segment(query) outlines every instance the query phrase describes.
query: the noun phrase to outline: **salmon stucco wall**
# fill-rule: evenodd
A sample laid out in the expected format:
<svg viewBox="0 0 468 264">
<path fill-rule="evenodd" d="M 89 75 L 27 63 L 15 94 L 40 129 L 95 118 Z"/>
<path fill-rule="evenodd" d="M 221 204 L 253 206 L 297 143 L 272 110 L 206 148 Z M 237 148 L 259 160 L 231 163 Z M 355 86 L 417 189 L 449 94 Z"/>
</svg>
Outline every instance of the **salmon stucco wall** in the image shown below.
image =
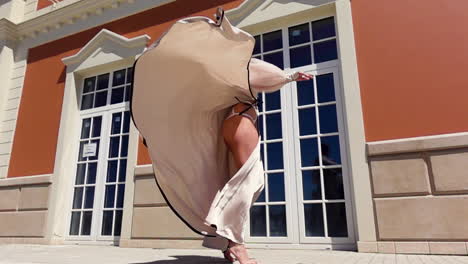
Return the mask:
<svg viewBox="0 0 468 264">
<path fill-rule="evenodd" d="M 468 66 L 468 17 L 465 12 L 468 8 L 468 1 L 462 0 L 441 1 L 437 0 L 414 1 L 362 0 L 351 0 L 352 8 L 360 84 L 367 141 L 374 141 L 442 134 L 468 131 L 468 79 L 466 73 Z"/>
<path fill-rule="evenodd" d="M 53 173 L 64 90 L 66 69 L 61 59 L 75 54 L 102 29 L 104 28 L 129 38 L 141 35 L 147 34 L 154 40 L 167 30 L 170 25 L 182 17 L 200 15 L 212 17 L 219 5 L 226 10 L 234 8 L 241 4 L 244 0 L 211 0 L 209 1 L 178 1 L 159 7 L 76 34 L 29 50 L 28 63 L 13 144 L 8 177 L 14 177 L 47 174 Z M 151 162 L 148 153 L 140 141 L 138 155 L 138 164 L 146 164 Z"/>
<path fill-rule="evenodd" d="M 38 0 L 37 5 L 37 9 L 35 10 L 39 10 L 49 6 L 53 4 L 52 1 L 48 0 Z M 62 1 L 64 0 L 58 0 L 58 2 Z"/>
</svg>

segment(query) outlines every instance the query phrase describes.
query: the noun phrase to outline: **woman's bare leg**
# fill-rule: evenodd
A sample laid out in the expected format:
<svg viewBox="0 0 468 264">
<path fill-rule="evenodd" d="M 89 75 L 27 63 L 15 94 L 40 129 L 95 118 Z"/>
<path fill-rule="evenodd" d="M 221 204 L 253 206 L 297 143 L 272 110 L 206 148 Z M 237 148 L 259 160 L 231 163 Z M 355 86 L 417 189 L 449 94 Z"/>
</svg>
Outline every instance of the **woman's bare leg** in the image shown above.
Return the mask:
<svg viewBox="0 0 468 264">
<path fill-rule="evenodd" d="M 232 154 L 236 165 L 238 169 L 246 162 L 250 155 L 254 151 L 259 139 L 255 125 L 249 118 L 239 115 L 228 119 L 223 122 L 222 132 L 224 140 Z M 229 246 L 231 251 L 238 259 L 241 264 L 248 263 L 257 263 L 249 259 L 244 245 L 229 241 Z M 238 104 L 233 107 L 236 112 L 240 112 L 247 107 L 243 104 Z M 251 116 L 255 116 L 254 109 L 248 111 Z"/>
</svg>

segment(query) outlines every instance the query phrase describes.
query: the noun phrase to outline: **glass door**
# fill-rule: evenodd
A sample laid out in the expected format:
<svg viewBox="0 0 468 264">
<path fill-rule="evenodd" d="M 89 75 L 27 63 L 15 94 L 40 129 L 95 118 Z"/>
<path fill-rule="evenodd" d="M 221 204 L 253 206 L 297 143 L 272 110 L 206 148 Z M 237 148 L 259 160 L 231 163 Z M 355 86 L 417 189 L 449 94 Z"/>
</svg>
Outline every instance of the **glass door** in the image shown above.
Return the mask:
<svg viewBox="0 0 468 264">
<path fill-rule="evenodd" d="M 128 110 L 129 90 L 131 79 L 132 68 L 125 68 L 119 70 L 85 78 L 83 82 L 80 107 L 81 123 L 79 143 L 73 184 L 71 212 L 69 216 L 69 228 L 68 239 L 82 241 L 117 241 L 120 235 L 124 200 L 129 138 L 130 114 Z"/>
</svg>

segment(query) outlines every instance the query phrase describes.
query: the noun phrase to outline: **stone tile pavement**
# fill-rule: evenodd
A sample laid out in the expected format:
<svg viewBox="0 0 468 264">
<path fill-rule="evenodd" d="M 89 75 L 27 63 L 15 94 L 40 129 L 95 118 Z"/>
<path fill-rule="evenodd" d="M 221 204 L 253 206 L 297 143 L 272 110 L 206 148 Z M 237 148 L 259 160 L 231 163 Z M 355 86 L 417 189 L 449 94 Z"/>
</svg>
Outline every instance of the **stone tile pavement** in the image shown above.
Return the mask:
<svg viewBox="0 0 468 264">
<path fill-rule="evenodd" d="M 0 263 L 43 263 L 72 264 L 115 263 L 138 264 L 196 264 L 200 263 L 211 264 L 225 264 L 230 263 L 223 259 L 221 253 L 215 250 L 195 249 L 188 250 L 172 249 L 153 249 L 123 248 L 107 246 L 88 246 L 66 245 L 54 246 L 46 245 L 0 245 Z M 343 251 L 307 250 L 250 249 L 250 254 L 262 264 L 345 264 L 405 264 L 409 263 L 422 264 L 468 264 L 468 256 L 405 255 L 381 254 L 372 254 Z"/>
</svg>

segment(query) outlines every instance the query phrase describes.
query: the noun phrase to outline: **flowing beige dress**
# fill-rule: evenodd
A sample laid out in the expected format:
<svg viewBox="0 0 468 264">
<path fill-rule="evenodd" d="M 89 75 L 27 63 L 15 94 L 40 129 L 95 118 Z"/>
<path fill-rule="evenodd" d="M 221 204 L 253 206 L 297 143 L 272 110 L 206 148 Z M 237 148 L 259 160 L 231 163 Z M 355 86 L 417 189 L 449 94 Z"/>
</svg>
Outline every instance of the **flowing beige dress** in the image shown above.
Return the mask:
<svg viewBox="0 0 468 264">
<path fill-rule="evenodd" d="M 162 194 L 171 208 L 194 232 L 205 236 L 204 246 L 223 249 L 227 246 L 227 238 L 238 243 L 244 243 L 244 233 L 247 216 L 251 206 L 263 190 L 264 182 L 264 172 L 260 154 L 260 142 L 246 162 L 238 171 L 235 167 L 232 156 L 224 142 L 221 132 L 221 126 L 231 107 L 238 102 L 235 97 L 242 101 L 253 101 L 259 91 L 275 91 L 292 79 L 276 66 L 251 58 L 255 40 L 251 35 L 231 25 L 226 17 L 222 14 L 217 23 L 205 17 L 193 17 L 178 21 L 154 44 L 135 61 L 134 80 L 131 102 L 131 111 L 134 123 L 145 140 L 151 158 L 156 180 Z"/>
</svg>

